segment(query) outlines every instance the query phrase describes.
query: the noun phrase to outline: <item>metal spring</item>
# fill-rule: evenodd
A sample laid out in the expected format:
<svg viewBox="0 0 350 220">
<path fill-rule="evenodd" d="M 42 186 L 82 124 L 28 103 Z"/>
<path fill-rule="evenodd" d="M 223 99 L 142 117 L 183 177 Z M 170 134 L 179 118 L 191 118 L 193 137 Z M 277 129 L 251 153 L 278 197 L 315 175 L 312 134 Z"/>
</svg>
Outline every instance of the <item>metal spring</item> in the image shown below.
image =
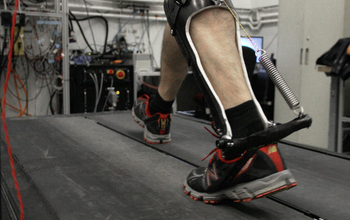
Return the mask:
<svg viewBox="0 0 350 220">
<path fill-rule="evenodd" d="M 263 66 L 273 82 L 280 92 L 291 109 L 294 110 L 300 108 L 299 104 L 301 103 L 299 101 L 282 76 L 278 71 L 267 55 L 267 53 L 263 50 L 261 50 L 262 54 L 260 58 L 260 61 Z"/>
</svg>

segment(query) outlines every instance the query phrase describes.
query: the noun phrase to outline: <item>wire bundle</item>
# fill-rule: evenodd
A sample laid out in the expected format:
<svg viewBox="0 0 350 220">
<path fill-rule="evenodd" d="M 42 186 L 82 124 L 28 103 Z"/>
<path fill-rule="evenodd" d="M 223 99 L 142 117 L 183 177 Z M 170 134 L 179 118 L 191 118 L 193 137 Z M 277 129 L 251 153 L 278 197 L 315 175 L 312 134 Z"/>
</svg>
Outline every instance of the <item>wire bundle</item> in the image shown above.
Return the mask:
<svg viewBox="0 0 350 220">
<path fill-rule="evenodd" d="M 6 97 L 7 90 L 9 78 L 11 71 L 12 52 L 14 41 L 14 34 L 15 30 L 16 18 L 18 6 L 18 0 L 16 0 L 15 5 L 15 7 L 13 15 L 11 32 L 10 49 L 8 56 L 8 62 L 6 79 L 4 87 L 4 94 L 2 102 L 3 109 L 2 112 L 2 119 L 5 136 L 6 142 L 7 144 L 8 154 L 10 158 L 10 162 L 12 171 L 12 176 L 14 180 L 14 184 L 17 192 L 18 202 L 19 200 L 20 214 L 20 219 L 23 220 L 24 218 L 24 208 L 21 193 L 20 191 L 18 182 L 14 165 L 14 160 L 12 156 L 12 151 L 10 143 L 6 121 L 6 113 L 5 109 Z"/>
<path fill-rule="evenodd" d="M 12 73 L 18 76 L 16 80 L 22 85 L 16 85 L 16 81 L 9 89 L 10 94 L 21 101 L 25 101 L 27 106 L 30 101 L 34 101 L 36 106 L 37 99 L 41 94 L 44 88 L 48 89 L 49 99 L 49 104 L 47 109 L 51 111 L 51 115 L 61 111 L 59 106 L 56 111 L 53 106 L 54 96 L 62 93 L 61 72 L 62 67 L 61 62 L 61 47 L 60 42 L 62 37 L 59 33 L 56 25 L 48 25 L 48 22 L 55 22 L 55 20 L 51 20 L 49 19 L 45 21 L 40 19 L 46 19 L 42 17 L 39 19 L 30 16 L 26 25 L 33 25 L 29 35 L 27 30 L 24 35 L 19 35 L 19 30 L 17 33 L 14 41 L 15 43 L 20 36 L 22 40 L 21 46 L 24 48 L 24 56 L 12 56 Z M 28 87 L 28 82 L 33 83 L 33 81 L 37 84 L 32 87 L 36 89 L 35 93 L 30 98 L 31 91 Z M 22 89 L 25 94 L 25 98 L 21 98 L 17 90 Z M 1 67 L 7 62 L 7 58 L 4 58 L 1 63 Z M 30 115 L 27 108 L 25 115 Z M 6 33 L 5 33 L 4 39 L 8 38 Z M 2 53 L 4 53 L 5 48 L 4 45 Z M 16 92 L 12 89 L 14 87 Z M 9 103 L 5 103 L 9 106 Z"/>
</svg>

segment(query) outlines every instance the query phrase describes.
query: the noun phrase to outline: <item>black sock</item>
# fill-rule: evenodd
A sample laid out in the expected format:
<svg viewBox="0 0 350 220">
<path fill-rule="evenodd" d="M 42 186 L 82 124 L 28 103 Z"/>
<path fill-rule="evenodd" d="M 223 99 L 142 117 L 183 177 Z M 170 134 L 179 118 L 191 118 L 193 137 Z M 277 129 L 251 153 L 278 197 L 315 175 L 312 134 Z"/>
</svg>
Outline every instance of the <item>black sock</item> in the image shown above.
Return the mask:
<svg viewBox="0 0 350 220">
<path fill-rule="evenodd" d="M 250 100 L 238 106 L 225 110 L 225 112 L 232 130 L 233 138 L 241 138 L 246 137 L 256 132 L 264 130 L 265 127 L 258 110 L 253 100 Z M 231 160 L 240 156 L 243 152 L 234 151 L 234 147 L 233 150 L 224 150 L 223 153 L 225 155 L 225 159 Z"/>
<path fill-rule="evenodd" d="M 161 96 L 160 96 L 158 92 L 157 92 L 155 96 L 150 99 L 149 104 L 149 110 L 151 115 L 152 115 L 158 112 L 164 114 L 171 113 L 172 109 L 172 106 L 174 102 L 174 100 L 172 101 L 167 101 L 163 100 Z"/>
<path fill-rule="evenodd" d="M 239 138 L 246 137 L 250 135 L 259 131 L 264 130 L 264 123 L 260 117 L 259 111 L 258 110 L 253 100 L 250 100 L 240 105 L 226 110 L 225 112 L 232 130 L 233 136 L 235 138 Z"/>
</svg>

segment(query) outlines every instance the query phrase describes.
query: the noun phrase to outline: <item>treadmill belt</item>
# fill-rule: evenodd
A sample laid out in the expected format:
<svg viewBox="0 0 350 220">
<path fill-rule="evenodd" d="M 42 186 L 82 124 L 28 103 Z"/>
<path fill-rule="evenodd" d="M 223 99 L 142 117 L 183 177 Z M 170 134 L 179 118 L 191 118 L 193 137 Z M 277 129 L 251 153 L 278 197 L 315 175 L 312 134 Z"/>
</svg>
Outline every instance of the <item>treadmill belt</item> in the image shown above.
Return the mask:
<svg viewBox="0 0 350 220">
<path fill-rule="evenodd" d="M 347 219 L 349 214 L 340 212 L 336 207 L 338 203 L 343 203 L 342 209 L 349 210 L 349 199 L 345 198 L 344 193 L 329 191 L 333 195 L 332 200 L 339 199 L 343 201 L 336 201 L 322 212 L 314 207 L 323 207 L 327 200 L 317 201 L 322 196 L 316 196 L 309 199 L 313 192 L 322 188 L 323 177 L 328 180 L 327 185 L 333 178 L 314 175 L 318 177 L 317 181 L 309 182 L 308 178 L 314 177 L 300 167 L 305 161 L 299 159 L 298 163 L 292 164 L 289 159 L 299 158 L 299 153 L 293 154 L 294 150 L 289 150 L 289 146 L 281 146 L 288 165 L 299 182 L 299 186 L 290 190 L 277 194 L 275 198 L 283 201 L 282 203 L 268 198 L 264 198 L 245 203 L 234 203 L 229 200 L 216 205 L 209 205 L 202 202 L 196 202 L 183 193 L 182 184 L 189 172 L 197 166 L 206 166 L 209 161 L 201 161 L 214 147 L 215 138 L 202 128 L 209 125 L 174 116 L 172 124 L 172 142 L 164 145 L 151 145 L 144 142 L 142 137 L 143 131 L 132 119 L 130 111 L 125 112 L 79 115 L 17 119 L 13 118 L 7 120 L 13 153 L 21 167 L 31 180 L 44 199 L 60 219 L 228 219 L 312 219 L 310 216 L 284 203 L 291 203 L 323 218 L 328 214 L 327 219 Z M 334 186 L 349 191 L 340 179 Z M 29 207 L 28 201 L 24 200 L 24 208 Z M 312 187 L 304 184 L 315 183 L 320 183 Z M 7 185 L 13 184 L 7 176 Z M 322 158 L 316 155 L 318 159 L 322 164 Z M 301 157 L 306 153 L 300 151 Z M 323 192 L 326 197 L 328 192 Z M 336 212 L 342 213 L 336 216 Z"/>
<path fill-rule="evenodd" d="M 287 145 L 280 143 L 279 147 L 286 162 L 288 169 L 290 169 L 298 182 L 298 187 L 273 195 L 274 199 L 301 211 L 314 218 L 335 219 L 350 219 L 350 175 L 343 174 L 350 174 L 350 161 L 349 157 L 336 157 L 322 153 Z M 189 120 L 185 117 L 173 116 L 171 127 L 173 141 L 168 144 L 172 147 L 164 147 L 164 145 L 149 145 L 152 147 L 163 150 L 172 155 L 190 161 L 197 166 L 206 166 L 208 161 L 201 162 L 201 158 L 208 154 L 214 147 L 215 138 L 206 131 L 203 127 L 210 127 L 208 122 L 201 123 Z M 127 124 L 131 117 L 129 112 L 124 112 L 123 114 L 97 115 L 88 116 L 99 123 L 128 136 L 141 140 L 144 131 L 135 123 L 126 127 L 122 124 Z M 192 138 L 188 138 L 191 134 Z M 122 123 L 115 123 L 119 121 Z"/>
</svg>

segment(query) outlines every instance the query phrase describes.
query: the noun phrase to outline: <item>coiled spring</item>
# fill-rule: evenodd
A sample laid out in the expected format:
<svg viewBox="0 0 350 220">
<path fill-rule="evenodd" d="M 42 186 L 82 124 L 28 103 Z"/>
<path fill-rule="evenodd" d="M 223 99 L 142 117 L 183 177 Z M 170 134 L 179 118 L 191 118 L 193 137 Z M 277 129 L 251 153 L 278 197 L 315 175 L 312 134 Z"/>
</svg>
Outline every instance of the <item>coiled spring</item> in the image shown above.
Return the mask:
<svg viewBox="0 0 350 220">
<path fill-rule="evenodd" d="M 299 101 L 282 76 L 278 71 L 267 55 L 266 51 L 262 50 L 262 54 L 260 58 L 260 61 L 263 66 L 273 82 L 280 92 L 289 106 L 292 110 L 300 109 L 300 103 Z"/>
</svg>

